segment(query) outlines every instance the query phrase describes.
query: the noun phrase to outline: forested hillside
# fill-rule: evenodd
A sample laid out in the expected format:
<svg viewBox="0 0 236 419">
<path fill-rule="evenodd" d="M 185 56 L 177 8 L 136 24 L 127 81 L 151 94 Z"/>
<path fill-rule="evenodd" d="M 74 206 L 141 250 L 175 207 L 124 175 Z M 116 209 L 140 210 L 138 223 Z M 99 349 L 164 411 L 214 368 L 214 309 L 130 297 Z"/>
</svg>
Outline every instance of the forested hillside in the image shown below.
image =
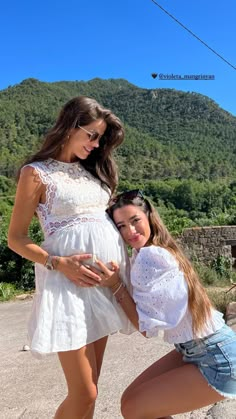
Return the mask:
<svg viewBox="0 0 236 419">
<path fill-rule="evenodd" d="M 24 159 L 36 149 L 44 134 L 53 123 L 62 105 L 71 98 L 77 95 L 87 95 L 95 98 L 105 106 L 111 108 L 124 122 L 126 130 L 125 141 L 116 154 L 120 172 L 120 189 L 140 186 L 156 203 L 172 231 L 178 231 L 187 225 L 232 224 L 236 222 L 236 185 L 235 181 L 236 161 L 236 118 L 222 109 L 211 99 L 202 95 L 190 92 L 186 93 L 172 89 L 145 89 L 139 88 L 122 79 L 110 80 L 94 79 L 88 82 L 66 82 L 46 83 L 33 79 L 28 79 L 17 85 L 11 86 L 0 92 L 0 215 L 7 213 L 12 204 L 15 189 L 14 178 L 16 170 Z"/>
<path fill-rule="evenodd" d="M 112 109 L 124 122 L 126 130 L 125 141 L 116 153 L 120 174 L 119 190 L 140 187 L 156 206 L 171 232 L 177 235 L 186 227 L 198 225 L 229 224 L 236 224 L 236 118 L 222 109 L 211 99 L 202 95 L 190 92 L 186 93 L 171 89 L 141 89 L 121 79 L 115 80 L 107 80 L 95 79 L 88 82 L 68 82 L 46 83 L 33 79 L 28 79 L 17 85 L 11 86 L 0 92 L 0 276 L 0 300 L 5 288 L 1 288 L 3 282 L 13 282 L 19 287 L 27 289 L 34 286 L 34 276 L 31 263 L 23 259 L 9 250 L 7 246 L 7 232 L 15 191 L 15 182 L 14 177 L 18 167 L 38 146 L 48 128 L 53 124 L 62 105 L 76 95 L 87 95 L 93 97 L 105 106 Z M 37 220 L 34 219 L 30 227 L 30 236 L 39 244 L 42 237 Z"/>
<path fill-rule="evenodd" d="M 151 180 L 176 178 L 180 179 L 215 180 L 226 178 L 233 178 L 236 166 L 236 118 L 222 109 L 213 101 L 207 97 L 194 93 L 186 93 L 172 89 L 141 89 L 123 80 L 107 80 L 95 79 L 88 82 L 68 82 L 44 83 L 34 79 L 28 79 L 17 85 L 10 87 L 0 92 L 0 137 L 1 175 L 12 176 L 20 161 L 26 157 L 38 144 L 43 135 L 53 122 L 61 106 L 72 97 L 78 95 L 87 95 L 95 98 L 118 114 L 126 126 L 126 141 L 118 152 L 121 174 L 122 178 L 132 181 L 149 179 Z"/>
</svg>

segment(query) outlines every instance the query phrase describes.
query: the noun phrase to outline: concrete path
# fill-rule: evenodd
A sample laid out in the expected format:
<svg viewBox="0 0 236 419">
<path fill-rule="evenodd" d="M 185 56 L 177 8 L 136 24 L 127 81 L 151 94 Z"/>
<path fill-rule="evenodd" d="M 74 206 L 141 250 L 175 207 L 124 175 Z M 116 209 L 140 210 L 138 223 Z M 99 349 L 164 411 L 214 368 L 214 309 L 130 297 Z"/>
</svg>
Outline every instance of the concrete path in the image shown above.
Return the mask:
<svg viewBox="0 0 236 419">
<path fill-rule="evenodd" d="M 26 300 L 0 304 L 0 369 L 1 373 L 0 388 L 0 419 L 52 419 L 56 408 L 63 399 L 66 393 L 66 387 L 63 375 L 56 355 L 51 355 L 39 361 L 33 357 L 30 352 L 22 351 L 23 346 L 27 344 L 26 331 L 27 320 L 33 300 Z M 106 351 L 99 386 L 99 392 L 94 419 L 121 419 L 119 408 L 120 396 L 127 385 L 143 370 L 157 359 L 168 352 L 173 347 L 165 343 L 160 338 L 147 340 L 138 333 L 128 336 L 117 334 L 110 337 Z M 226 401 L 217 405 L 186 414 L 174 416 L 177 419 L 236 419 L 236 401 Z"/>
</svg>

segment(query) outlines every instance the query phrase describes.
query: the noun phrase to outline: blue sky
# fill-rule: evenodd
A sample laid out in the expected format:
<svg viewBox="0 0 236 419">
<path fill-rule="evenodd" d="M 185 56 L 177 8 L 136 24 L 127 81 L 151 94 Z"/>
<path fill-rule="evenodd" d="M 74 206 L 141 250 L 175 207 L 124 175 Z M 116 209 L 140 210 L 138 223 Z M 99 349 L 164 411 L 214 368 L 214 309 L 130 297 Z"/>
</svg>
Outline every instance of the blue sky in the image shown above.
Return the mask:
<svg viewBox="0 0 236 419">
<path fill-rule="evenodd" d="M 45 0 L 34 2 L 26 0 L 16 1 L 9 0 L 1 5 L 0 46 L 1 73 L 0 82 L 0 90 L 30 77 L 49 82 L 79 80 L 86 81 L 96 77 L 105 78 L 123 78 L 139 87 L 150 88 L 173 88 L 179 90 L 197 92 L 210 97 L 224 109 L 236 116 L 236 71 L 220 59 L 163 12 L 150 0 L 100 0 L 69 0 L 65 1 Z M 236 67 L 236 27 L 235 23 L 236 9 L 236 0 L 228 0 L 219 3 L 214 0 L 156 0 L 160 5 L 166 9 L 206 43 Z M 214 75 L 216 80 L 189 81 L 153 79 L 150 73 L 182 75 L 194 74 Z"/>
</svg>

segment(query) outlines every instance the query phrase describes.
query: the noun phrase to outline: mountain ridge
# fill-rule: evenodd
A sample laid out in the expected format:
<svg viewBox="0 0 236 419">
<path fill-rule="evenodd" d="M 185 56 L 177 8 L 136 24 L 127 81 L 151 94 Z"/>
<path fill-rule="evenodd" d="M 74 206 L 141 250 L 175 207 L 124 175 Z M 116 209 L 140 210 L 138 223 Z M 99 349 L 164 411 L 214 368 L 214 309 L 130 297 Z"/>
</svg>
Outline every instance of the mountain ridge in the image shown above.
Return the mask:
<svg viewBox="0 0 236 419">
<path fill-rule="evenodd" d="M 195 92 L 184 92 L 180 90 L 164 88 L 151 89 L 141 88 L 123 79 L 103 79 L 97 78 L 87 81 L 72 81 L 42 82 L 34 78 L 24 79 L 21 83 L 0 91 L 0 136 L 1 174 L 12 176 L 16 168 L 25 157 L 38 147 L 38 142 L 53 123 L 60 109 L 66 101 L 77 95 L 86 95 L 94 98 L 117 114 L 126 125 L 126 140 L 117 152 L 117 156 L 120 167 L 122 177 L 125 177 L 126 167 L 129 166 L 129 180 L 133 181 L 140 177 L 140 181 L 146 178 L 149 164 L 151 169 L 149 175 L 153 179 L 179 178 L 184 179 L 194 178 L 199 180 L 229 178 L 233 178 L 236 167 L 235 157 L 236 151 L 236 117 L 229 112 L 221 108 L 215 101 L 208 97 Z M 136 174 L 132 176 L 132 169 Z"/>
</svg>

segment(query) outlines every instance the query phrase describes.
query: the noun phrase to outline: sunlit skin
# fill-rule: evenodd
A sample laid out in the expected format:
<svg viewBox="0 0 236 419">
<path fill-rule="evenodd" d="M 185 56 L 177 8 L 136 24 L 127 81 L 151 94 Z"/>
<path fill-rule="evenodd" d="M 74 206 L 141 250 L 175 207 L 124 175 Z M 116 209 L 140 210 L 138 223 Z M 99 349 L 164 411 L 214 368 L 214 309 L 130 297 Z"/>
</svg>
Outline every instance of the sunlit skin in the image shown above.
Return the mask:
<svg viewBox="0 0 236 419">
<path fill-rule="evenodd" d="M 67 350 L 62 347 L 58 354 L 66 380 L 68 389 L 68 394 L 57 410 L 54 419 L 73 419 L 81 418 L 92 419 L 94 415 L 95 402 L 97 397 L 97 386 L 107 340 L 107 336 L 102 328 L 102 337 L 94 341 L 86 343 L 81 347 L 81 341 L 77 341 L 79 349 Z M 39 204 L 47 204 L 47 191 L 48 187 L 41 179 L 34 165 L 27 165 L 22 168 L 17 188 L 14 207 L 8 233 L 8 244 L 10 248 L 23 257 L 31 261 L 42 265 L 42 269 L 46 270 L 45 263 L 48 259 L 50 246 L 46 249 L 37 245 L 28 235 L 29 226 Z M 102 119 L 94 120 L 85 126 L 79 119 L 79 112 L 77 116 L 78 122 L 74 121 L 73 127 L 82 125 L 75 128 L 69 128 L 66 119 L 66 107 L 64 118 L 60 117 L 53 129 L 55 137 L 47 137 L 48 148 L 44 155 L 46 161 L 51 156 L 57 161 L 66 163 L 83 162 L 101 149 L 102 138 L 107 128 L 106 122 Z M 76 248 L 71 255 L 66 256 L 60 255 L 56 260 L 53 252 L 52 256 L 53 261 L 58 263 L 53 265 L 57 271 L 79 288 L 79 299 L 81 287 L 92 287 L 99 284 L 101 280 L 99 273 L 94 273 L 86 265 L 86 261 L 92 258 L 92 254 L 76 253 Z M 63 199 L 61 204 L 60 193 L 54 203 L 62 214 L 67 215 Z M 81 105 L 82 115 L 89 117 L 86 103 Z M 112 121 L 110 127 L 110 135 L 116 143 Z M 57 126 L 61 126 L 65 133 L 62 139 Z M 52 179 L 48 184 L 57 187 L 57 180 Z M 114 123 L 114 128 L 122 134 L 119 124 Z M 58 153 L 54 156 L 53 151 L 58 144 Z M 105 157 L 105 161 L 109 160 L 110 150 Z M 79 106 L 76 99 L 73 106 Z M 58 320 L 52 312 L 54 321 Z M 95 160 L 92 165 L 95 167 Z M 102 110 L 101 114 L 106 114 Z M 61 142 L 56 143 L 56 139 Z M 95 208 L 97 207 L 95 198 Z"/>
<path fill-rule="evenodd" d="M 61 151 L 59 155 L 57 156 L 57 160 L 69 163 L 77 161 L 78 159 L 85 160 L 95 148 L 98 148 L 101 137 L 91 142 L 88 134 L 96 132 L 101 136 L 103 135 L 107 127 L 106 123 L 103 119 L 99 119 L 94 121 L 88 125 L 82 127 L 88 131 L 88 133 L 84 130 L 80 128 L 72 128 L 69 134 L 69 138 L 65 142 L 64 146 Z"/>
<path fill-rule="evenodd" d="M 148 218 L 144 212 L 136 206 L 132 205 L 128 205 L 121 208 L 116 209 L 113 214 L 113 219 L 125 242 L 133 248 L 138 249 L 145 246 L 150 236 L 151 232 Z"/>
<path fill-rule="evenodd" d="M 184 362 L 181 354 L 174 349 L 166 355 L 157 361 L 139 375 L 129 386 L 122 395 L 121 404 L 122 417 L 126 419 L 140 418 L 151 419 L 156 418 L 171 419 L 170 414 L 176 414 L 191 411 L 215 403 L 224 399 L 222 395 L 216 392 L 208 383 L 195 364 Z M 128 205 L 121 208 L 115 209 L 113 213 L 113 219 L 123 238 L 126 243 L 137 250 L 147 246 L 151 231 L 148 218 L 144 212 L 138 207 L 134 205 Z M 140 327 L 138 308 L 127 288 L 123 286 L 122 281 L 119 275 L 119 267 L 116 263 L 111 262 L 112 269 L 100 261 L 96 262 L 103 273 L 100 285 L 110 288 L 113 294 L 129 319 L 138 331 Z M 150 287 L 144 285 L 142 296 L 150 291 Z M 189 392 L 191 388 L 191 397 L 185 397 Z M 146 336 L 145 330 L 142 334 Z M 142 289 L 142 284 L 138 290 Z"/>
</svg>

